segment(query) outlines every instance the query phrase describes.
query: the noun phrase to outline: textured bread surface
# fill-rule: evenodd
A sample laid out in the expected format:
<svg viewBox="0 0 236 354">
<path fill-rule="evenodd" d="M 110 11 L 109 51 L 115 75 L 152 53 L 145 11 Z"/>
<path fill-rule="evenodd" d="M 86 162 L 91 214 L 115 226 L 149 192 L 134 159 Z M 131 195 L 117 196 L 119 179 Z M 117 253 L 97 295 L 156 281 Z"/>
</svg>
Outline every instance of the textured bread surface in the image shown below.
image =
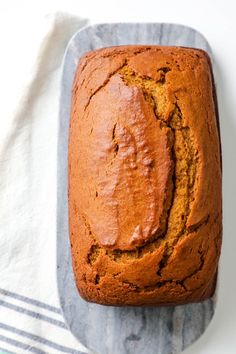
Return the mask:
<svg viewBox="0 0 236 354">
<path fill-rule="evenodd" d="M 80 61 L 76 74 L 73 87 L 69 147 L 69 225 L 73 268 L 77 286 L 82 297 L 89 301 L 107 305 L 169 305 L 200 301 L 210 297 L 214 293 L 222 234 L 220 146 L 210 62 L 206 53 L 200 50 L 180 47 L 136 46 L 124 46 L 103 49 L 86 54 Z"/>
</svg>

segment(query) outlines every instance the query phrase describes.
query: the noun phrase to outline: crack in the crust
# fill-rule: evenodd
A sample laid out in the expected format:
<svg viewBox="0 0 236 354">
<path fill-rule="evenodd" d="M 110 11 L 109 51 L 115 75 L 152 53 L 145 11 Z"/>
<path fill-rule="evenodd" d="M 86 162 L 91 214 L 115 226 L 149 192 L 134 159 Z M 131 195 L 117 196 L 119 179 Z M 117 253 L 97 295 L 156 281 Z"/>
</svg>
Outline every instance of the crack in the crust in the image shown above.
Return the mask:
<svg viewBox="0 0 236 354">
<path fill-rule="evenodd" d="M 82 74 L 87 66 L 91 61 L 92 60 L 97 57 L 99 50 L 97 51 L 91 52 L 83 57 L 84 62 L 81 68 L 81 74 Z M 142 53 L 146 51 L 153 50 L 158 51 L 161 49 L 149 47 L 143 47 L 145 48 L 141 48 L 133 52 L 132 54 L 136 56 L 137 55 Z M 110 58 L 113 54 L 113 52 L 109 52 L 101 55 L 100 58 Z M 127 54 L 126 50 L 116 50 L 116 56 Z M 96 71 L 101 69 L 96 67 L 89 73 L 92 74 Z M 85 77 L 84 80 L 82 81 L 82 85 L 86 79 Z"/>
<path fill-rule="evenodd" d="M 173 242 L 171 246 L 168 247 L 168 244 L 166 245 L 164 253 L 162 258 L 159 264 L 159 268 L 157 272 L 157 275 L 162 276 L 162 272 L 166 266 L 174 249 L 174 247 L 178 242 L 179 240 L 188 235 L 198 231 L 208 223 L 209 219 L 209 214 L 204 217 L 197 223 L 193 225 L 192 225 L 188 228 L 184 227 L 183 231 L 175 241 L 176 242 Z"/>
<path fill-rule="evenodd" d="M 128 250 L 124 251 L 118 250 L 106 250 L 105 254 L 114 261 L 117 262 L 127 261 L 135 259 L 139 259 L 146 255 L 147 253 L 151 253 L 155 251 L 160 245 L 162 241 L 161 239 L 157 239 L 149 243 L 134 250 Z M 96 241 L 94 237 L 93 239 L 94 243 L 91 247 L 87 257 L 89 264 L 94 264 L 98 258 L 102 249 L 102 248 Z M 188 230 L 188 234 L 198 231 L 202 227 L 207 224 L 209 217 L 208 215 L 200 221 L 197 225 L 196 223 L 194 228 Z M 159 269 L 164 269 L 164 266 L 169 258 L 167 251 L 169 249 L 166 243 L 164 254 L 159 264 Z M 85 224 L 89 231 L 91 236 L 93 236 L 86 220 Z M 160 272 L 158 269 L 157 274 L 161 276 Z M 116 276 L 119 274 L 117 272 Z"/>
<path fill-rule="evenodd" d="M 130 289 L 140 293 L 141 292 L 149 292 L 154 291 L 163 287 L 164 286 L 171 284 L 173 284 L 178 285 L 182 287 L 184 291 L 188 291 L 182 281 L 176 280 L 171 280 L 159 281 L 155 284 L 153 285 L 140 287 L 137 285 L 127 280 L 123 280 L 122 283 L 128 285 Z"/>
<path fill-rule="evenodd" d="M 198 252 L 200 261 L 200 265 L 190 274 L 186 276 L 186 277 L 180 280 L 168 279 L 161 281 L 156 282 L 156 284 L 148 286 L 140 287 L 133 283 L 133 282 L 126 280 L 124 280 L 120 281 L 124 284 L 129 285 L 130 289 L 134 290 L 138 292 L 150 292 L 160 288 L 169 284 L 173 284 L 181 286 L 184 291 L 189 291 L 186 286 L 185 282 L 196 274 L 203 269 L 205 262 L 205 254 L 202 250 L 202 246 L 200 246 L 197 252 Z M 101 247 L 96 244 L 92 246 L 88 255 L 88 262 L 91 266 L 95 263 L 99 256 Z M 100 280 L 106 275 L 105 271 L 104 274 L 96 274 L 95 279 L 93 283 L 96 285 L 100 285 Z M 114 274 L 113 273 L 113 278 L 115 278 L 119 277 L 122 272 L 118 272 Z M 165 258 L 164 257 L 160 263 L 160 267 L 161 266 L 161 262 L 165 262 Z M 156 275 L 160 275 L 158 271 Z M 203 286 L 201 284 L 201 286 L 199 288 Z"/>
<path fill-rule="evenodd" d="M 188 279 L 195 275 L 200 271 L 203 269 L 205 261 L 205 256 L 207 252 L 208 251 L 204 252 L 203 253 L 202 248 L 199 248 L 198 251 L 200 262 L 200 266 L 194 271 L 189 275 L 182 280 L 184 282 Z"/>
<path fill-rule="evenodd" d="M 207 215 L 203 217 L 200 221 L 195 224 L 188 227 L 186 231 L 187 231 L 187 234 L 189 234 L 197 231 L 203 226 L 207 224 L 209 220 L 209 214 L 207 214 Z"/>
<path fill-rule="evenodd" d="M 160 281 L 155 284 L 151 286 L 145 286 L 141 288 L 138 289 L 138 292 L 146 292 L 155 291 L 157 289 L 163 288 L 162 287 L 170 284 L 179 285 L 184 291 L 188 291 L 186 287 L 185 286 L 182 281 L 178 280 L 166 280 L 164 281 Z"/>
<path fill-rule="evenodd" d="M 139 286 L 128 280 L 121 280 L 122 284 L 124 284 L 128 286 L 131 290 L 134 290 L 138 292 L 146 292 L 155 290 L 160 288 L 168 284 L 177 284 L 181 286 L 185 290 L 187 290 L 184 284 L 184 281 L 189 277 L 187 277 L 183 280 L 174 280 L 170 279 L 170 280 L 159 281 L 155 284 L 150 286 L 139 287 Z M 101 279 L 105 276 L 105 274 L 103 275 L 96 274 L 94 282 L 95 286 L 99 284 Z M 113 278 L 116 278 L 122 273 L 120 272 L 114 275 L 113 274 Z M 194 272 L 191 276 L 195 274 Z"/>
<path fill-rule="evenodd" d="M 95 285 L 99 284 L 100 280 L 100 275 L 98 274 L 96 274 L 95 279 Z"/>
<path fill-rule="evenodd" d="M 156 81 L 149 77 L 144 77 L 134 72 L 128 65 L 124 65 L 119 72 L 122 76 L 122 78 L 126 85 L 139 87 L 142 91 L 145 99 L 152 109 L 157 119 L 162 122 L 162 126 L 171 129 L 173 136 L 172 155 L 172 159 L 174 162 L 174 169 L 172 175 L 172 198 L 166 211 L 166 229 L 164 235 L 164 239 L 166 239 L 166 246 L 162 261 L 160 262 L 159 275 L 168 262 L 173 250 L 174 246 L 182 235 L 186 233 L 186 225 L 190 210 L 190 204 L 194 198 L 192 197 L 196 171 L 196 164 L 195 153 L 189 132 L 189 128 L 183 125 L 183 116 L 179 105 L 177 96 L 175 95 L 174 109 L 166 121 L 163 119 L 162 114 L 164 104 L 163 95 L 160 90 L 165 82 L 165 76 L 171 69 L 167 67 L 158 69 L 162 71 L 161 81 Z M 184 167 L 185 171 L 182 179 L 187 178 L 186 182 L 187 188 L 185 192 L 187 201 L 182 214 L 183 221 L 181 227 L 181 219 L 179 222 L 179 229 L 175 230 L 171 224 L 170 224 L 171 212 L 178 198 L 179 186 L 184 190 L 185 186 L 181 186 L 181 174 Z M 170 238 L 171 234 L 175 233 L 174 239 Z M 161 105 L 159 102 L 159 97 L 162 97 Z M 182 156 L 181 153 L 181 145 L 183 145 Z M 187 160 L 187 166 L 184 165 L 185 161 L 183 160 Z M 162 109 L 158 108 L 159 104 Z M 170 232 L 168 232 L 170 227 Z"/>
<path fill-rule="evenodd" d="M 160 246 L 161 242 L 161 238 L 159 238 L 146 244 L 142 246 L 138 247 L 134 250 L 106 250 L 106 255 L 114 261 L 116 262 L 129 261 L 129 260 L 142 258 L 145 254 L 153 252 Z"/>
<path fill-rule="evenodd" d="M 157 273 L 157 275 L 161 277 L 161 272 L 164 268 L 166 266 L 167 262 L 169 259 L 169 252 L 168 254 L 169 249 L 168 245 L 166 242 L 164 251 L 161 261 L 159 263 Z"/>
<path fill-rule="evenodd" d="M 160 82 L 163 84 L 165 83 L 166 79 L 166 73 L 167 73 L 172 70 L 168 67 L 162 67 L 160 68 L 156 71 L 160 73 L 160 79 L 157 81 Z"/>
<path fill-rule="evenodd" d="M 85 75 L 80 85 L 82 88 L 83 86 L 83 84 L 85 89 L 89 86 L 88 85 L 92 79 L 95 72 L 100 70 L 100 67 L 97 67 L 93 68 L 93 69 L 89 71 L 89 78 Z M 84 67 L 81 71 L 81 75 L 84 70 Z M 86 83 L 85 86 L 84 83 L 85 83 Z M 86 65 L 87 67 L 87 64 Z"/>
<path fill-rule="evenodd" d="M 120 66 L 113 71 L 109 74 L 104 82 L 93 92 L 91 94 L 87 102 L 84 107 L 84 112 L 85 112 L 90 104 L 91 101 L 94 96 L 103 88 L 107 85 L 112 77 L 121 69 L 122 69 L 122 67 L 126 65 L 126 60 L 124 60 L 124 61 L 121 66 Z"/>
<path fill-rule="evenodd" d="M 154 285 L 140 287 L 132 282 L 128 280 L 121 280 L 122 283 L 128 285 L 129 289 L 138 293 L 143 293 L 152 292 L 163 287 L 164 286 L 172 284 L 175 286 L 180 286 L 185 293 L 189 293 L 190 291 L 185 284 L 186 281 L 197 274 L 198 273 L 204 268 L 205 261 L 205 257 L 208 250 L 207 250 L 205 254 L 202 250 L 202 245 L 200 245 L 200 246 L 197 252 L 198 252 L 200 261 L 200 265 L 190 274 L 188 275 L 184 278 L 180 280 L 168 279 L 161 281 L 157 281 L 156 284 L 152 284 Z M 100 280 L 107 274 L 103 273 L 105 274 L 96 274 L 94 282 L 90 282 L 92 283 L 96 285 L 96 286 L 100 284 Z M 112 275 L 115 279 L 116 278 L 123 272 L 119 272 Z M 205 284 L 201 284 L 201 285 L 194 289 L 196 291 L 201 288 Z"/>
<path fill-rule="evenodd" d="M 184 218 L 184 222 L 181 228 L 177 233 L 174 238 L 169 241 L 167 236 L 167 246 L 163 255 L 163 257 L 159 265 L 159 268 L 157 274 L 161 277 L 163 271 L 167 265 L 170 258 L 173 252 L 175 246 L 179 241 L 181 239 L 191 233 L 198 230 L 208 222 L 208 216 L 202 220 L 196 225 L 193 225 L 192 230 L 190 227 L 187 231 L 186 225 L 190 211 L 190 204 L 194 199 L 193 195 L 193 191 L 196 173 L 196 160 L 194 164 L 193 152 L 193 148 L 189 143 L 189 127 L 182 127 L 182 112 L 176 102 L 175 104 L 178 114 L 178 118 L 176 123 L 175 121 L 175 134 L 177 134 L 177 131 L 182 134 L 182 138 L 186 138 L 185 141 L 187 145 L 187 149 L 189 150 L 189 154 L 188 159 L 189 157 L 188 165 L 186 173 L 188 177 L 187 186 L 186 196 L 187 200 L 187 204 L 185 208 L 184 213 L 182 216 Z M 177 188 L 177 184 L 175 184 L 175 193 L 177 194 L 178 190 Z M 191 167 L 194 170 L 190 173 Z M 180 161 L 176 158 L 177 163 Z M 176 169 L 176 163 L 175 166 Z"/>
<path fill-rule="evenodd" d="M 127 57 L 122 64 L 122 65 L 117 68 L 109 74 L 105 81 L 91 94 L 87 102 L 84 107 L 84 112 L 86 111 L 89 105 L 91 100 L 95 94 L 107 85 L 111 78 L 118 72 L 126 65 L 127 65 Z M 137 50 L 132 53 L 133 54 L 136 56 L 142 53 L 154 49 L 150 47 L 145 47 L 145 48 Z M 108 55 L 102 55 L 103 58 L 110 57 L 111 55 L 111 53 L 106 54 Z M 84 65 L 84 66 L 82 69 L 83 72 L 84 70 L 87 65 L 89 61 L 89 59 Z M 116 51 L 116 55 L 120 54 L 124 54 L 124 51 L 119 52 L 121 53 L 117 52 Z M 85 79 L 82 81 L 82 85 L 84 83 Z M 160 68 L 164 70 L 168 68 Z M 155 50 L 158 51 L 160 50 L 156 48 Z M 96 68 L 92 71 L 96 71 L 97 68 Z"/>
<path fill-rule="evenodd" d="M 93 243 L 87 255 L 87 262 L 89 265 L 93 265 L 97 260 L 99 256 L 102 249 L 100 245 L 97 242 L 95 238 L 92 233 L 92 231 L 90 225 L 85 216 L 86 215 L 81 215 L 82 218 L 84 222 L 84 224 L 89 234 L 89 235 L 93 241 Z"/>
<path fill-rule="evenodd" d="M 113 148 L 114 150 L 114 156 L 115 158 L 118 153 L 119 149 L 119 145 L 116 140 L 115 137 L 115 135 L 117 123 L 115 123 L 112 131 L 112 142 L 114 146 Z"/>
<path fill-rule="evenodd" d="M 95 263 L 99 256 L 100 252 L 100 248 L 99 246 L 95 244 L 96 245 L 92 245 L 89 252 L 87 256 L 87 260 L 90 265 L 93 265 Z"/>
<path fill-rule="evenodd" d="M 168 284 L 174 284 L 178 285 L 182 287 L 184 291 L 188 291 L 188 290 L 185 284 L 185 281 L 197 274 L 197 273 L 203 269 L 205 261 L 205 254 L 199 247 L 198 252 L 200 261 L 200 265 L 190 274 L 184 278 L 180 280 L 169 279 L 162 281 L 158 281 L 156 284 L 149 286 L 140 287 L 129 281 L 124 281 L 122 282 L 129 285 L 138 292 L 148 292 L 153 291 L 162 287 Z"/>
<path fill-rule="evenodd" d="M 118 123 L 115 123 L 112 131 L 112 140 L 116 139 L 115 138 L 115 132 L 117 124 Z"/>
<path fill-rule="evenodd" d="M 184 278 L 180 280 L 175 281 L 186 289 L 184 290 L 188 290 L 187 289 L 185 285 L 185 281 L 189 279 L 195 275 L 200 271 L 203 269 L 205 261 L 205 253 L 203 252 L 202 251 L 200 247 L 197 252 L 198 252 L 200 261 L 200 265 L 190 274 L 188 275 Z M 169 281 L 167 280 L 166 280 L 167 282 Z M 171 281 L 173 280 L 168 280 Z"/>
<path fill-rule="evenodd" d="M 140 88 L 147 103 L 150 105 L 157 120 L 161 121 L 162 125 L 161 128 L 166 127 L 172 134 L 168 134 L 169 142 L 171 149 L 172 161 L 175 161 L 174 146 L 174 142 L 175 138 L 174 131 L 170 124 L 159 117 L 157 104 L 156 100 L 154 96 L 154 92 L 157 87 L 162 87 L 165 82 L 166 78 L 166 74 L 172 70 L 168 67 L 162 67 L 156 70 L 161 72 L 161 76 L 159 80 L 155 81 L 151 77 L 147 75 L 143 76 L 136 73 L 131 69 L 127 63 L 118 71 L 124 83 L 128 86 L 135 86 Z M 173 204 L 175 191 L 175 163 L 174 163 L 169 183 L 170 183 L 169 189 L 170 195 L 169 195 L 167 190 L 167 196 L 165 202 L 165 207 L 162 214 L 161 219 L 161 223 L 165 224 L 165 228 L 161 235 L 159 235 L 159 239 L 165 235 L 167 228 L 171 209 Z M 154 241 L 152 240 L 149 242 L 155 242 L 156 239 L 154 237 Z"/>
</svg>

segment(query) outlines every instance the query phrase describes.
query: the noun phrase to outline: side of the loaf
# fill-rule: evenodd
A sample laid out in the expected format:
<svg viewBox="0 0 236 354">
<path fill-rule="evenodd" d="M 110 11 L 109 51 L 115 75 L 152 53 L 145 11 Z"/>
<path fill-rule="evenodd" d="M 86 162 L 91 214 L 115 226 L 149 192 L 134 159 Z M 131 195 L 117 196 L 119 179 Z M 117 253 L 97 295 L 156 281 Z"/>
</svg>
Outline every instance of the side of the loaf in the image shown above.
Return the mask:
<svg viewBox="0 0 236 354">
<path fill-rule="evenodd" d="M 80 60 L 73 85 L 69 146 L 69 225 L 73 268 L 77 286 L 81 295 L 89 301 L 107 305 L 162 305 L 179 304 L 198 301 L 208 298 L 214 293 L 221 242 L 222 227 L 220 146 L 216 115 L 210 61 L 206 53 L 200 50 L 176 47 L 140 46 L 125 46 L 104 49 L 89 53 Z"/>
</svg>

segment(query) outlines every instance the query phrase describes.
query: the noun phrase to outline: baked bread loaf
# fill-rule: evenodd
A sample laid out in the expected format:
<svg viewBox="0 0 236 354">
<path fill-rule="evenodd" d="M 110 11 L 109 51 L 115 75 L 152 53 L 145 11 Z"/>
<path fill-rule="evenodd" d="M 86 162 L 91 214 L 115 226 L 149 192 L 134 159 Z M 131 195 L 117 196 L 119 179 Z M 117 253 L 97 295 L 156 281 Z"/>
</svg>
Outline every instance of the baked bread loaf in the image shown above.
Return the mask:
<svg viewBox="0 0 236 354">
<path fill-rule="evenodd" d="M 200 301 L 212 296 L 214 292 L 221 245 L 222 223 L 221 198 L 221 170 L 220 145 L 213 81 L 209 56 L 202 50 L 179 47 L 145 46 L 121 46 L 102 49 L 83 55 L 76 73 L 73 87 L 69 147 L 69 226 L 74 275 L 79 292 L 84 299 L 104 305 L 169 305 Z"/>
</svg>

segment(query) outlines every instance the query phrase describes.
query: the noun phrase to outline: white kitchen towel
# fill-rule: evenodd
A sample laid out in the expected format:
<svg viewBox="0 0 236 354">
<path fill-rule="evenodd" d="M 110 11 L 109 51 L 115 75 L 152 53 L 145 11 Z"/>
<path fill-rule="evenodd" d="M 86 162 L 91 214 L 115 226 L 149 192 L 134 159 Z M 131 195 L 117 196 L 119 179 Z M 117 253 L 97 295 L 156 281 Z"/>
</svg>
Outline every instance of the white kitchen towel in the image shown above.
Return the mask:
<svg viewBox="0 0 236 354">
<path fill-rule="evenodd" d="M 33 66 L 30 77 L 12 117 L 4 117 L 5 125 L 1 128 L 0 151 L 0 348 L 3 352 L 14 353 L 21 353 L 30 352 L 39 354 L 66 353 L 78 353 L 83 350 L 83 346 L 75 339 L 65 325 L 60 309 L 57 291 L 56 274 L 56 164 L 59 94 L 62 59 L 69 39 L 86 21 L 76 17 L 61 13 L 45 17 L 38 46 L 37 59 Z M 12 105 L 17 104 L 12 96 Z"/>
</svg>

